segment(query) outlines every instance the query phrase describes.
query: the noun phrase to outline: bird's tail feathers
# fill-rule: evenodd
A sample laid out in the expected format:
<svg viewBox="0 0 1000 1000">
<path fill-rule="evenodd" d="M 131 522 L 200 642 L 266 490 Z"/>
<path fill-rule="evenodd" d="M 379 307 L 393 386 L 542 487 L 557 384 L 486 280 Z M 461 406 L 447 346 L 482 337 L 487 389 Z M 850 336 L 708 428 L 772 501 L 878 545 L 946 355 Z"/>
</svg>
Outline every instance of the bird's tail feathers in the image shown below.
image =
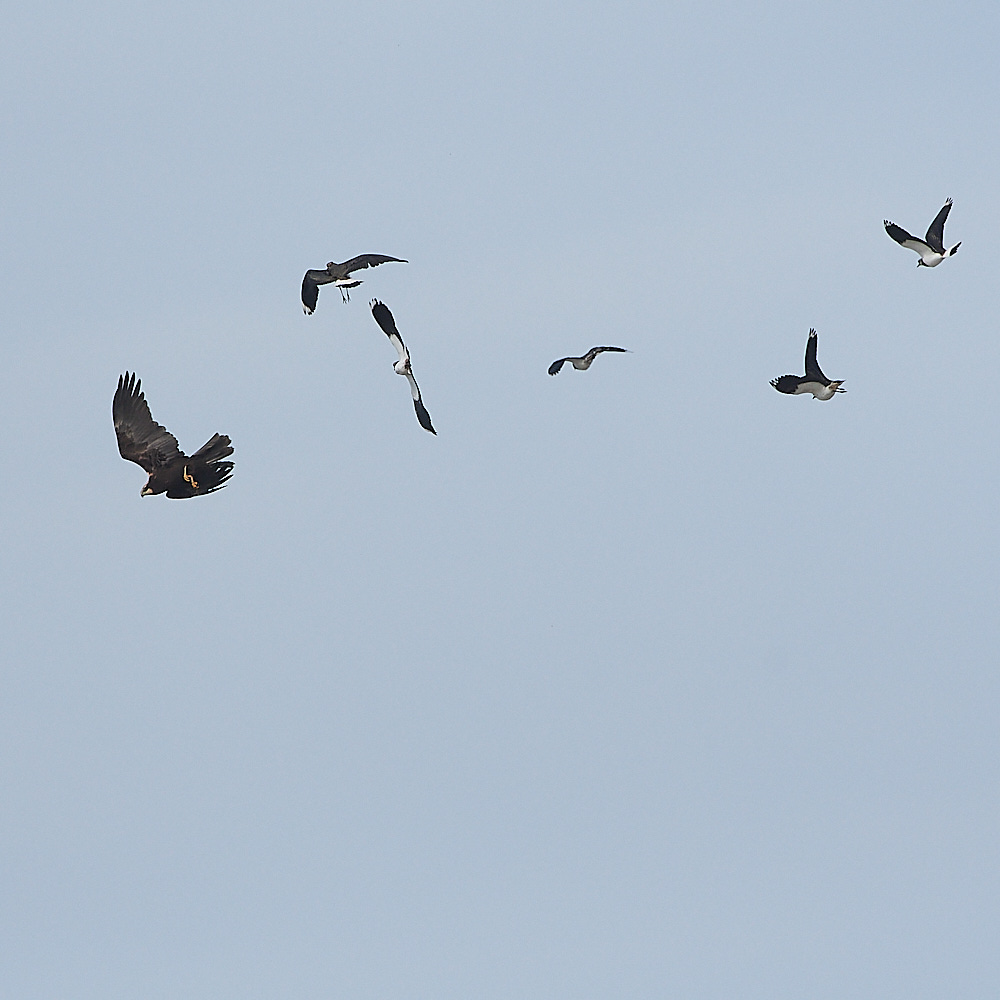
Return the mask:
<svg viewBox="0 0 1000 1000">
<path fill-rule="evenodd" d="M 961 241 L 956 244 L 946 252 L 945 256 L 948 257 L 953 256 L 958 250 L 961 245 Z"/>
<path fill-rule="evenodd" d="M 234 468 L 234 463 L 216 461 L 200 473 L 201 477 L 199 481 L 200 493 L 205 494 L 213 492 L 224 487 L 231 476 Z"/>
<path fill-rule="evenodd" d="M 207 463 L 215 462 L 234 453 L 230 438 L 217 433 L 196 452 L 191 457 L 191 461 L 197 461 Z"/>
</svg>

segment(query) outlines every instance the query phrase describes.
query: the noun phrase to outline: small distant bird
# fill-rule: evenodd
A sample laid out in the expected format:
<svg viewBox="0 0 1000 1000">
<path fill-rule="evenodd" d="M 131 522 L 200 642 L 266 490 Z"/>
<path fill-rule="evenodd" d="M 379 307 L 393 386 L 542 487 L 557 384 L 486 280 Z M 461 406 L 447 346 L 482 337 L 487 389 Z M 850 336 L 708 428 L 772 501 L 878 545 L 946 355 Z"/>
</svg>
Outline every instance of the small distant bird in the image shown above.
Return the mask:
<svg viewBox="0 0 1000 1000">
<path fill-rule="evenodd" d="M 587 370 L 599 354 L 605 352 L 620 352 L 629 353 L 627 349 L 611 346 L 598 346 L 591 348 L 583 357 L 566 357 L 553 362 L 548 369 L 548 374 L 552 376 L 557 375 L 565 362 L 570 362 L 577 370 Z"/>
<path fill-rule="evenodd" d="M 222 488 L 230 477 L 234 466 L 233 462 L 219 461 L 234 453 L 229 436 L 216 434 L 190 458 L 179 450 L 177 439 L 161 425 L 153 421 L 148 405 L 141 390 L 141 381 L 127 372 L 120 377 L 113 403 L 113 419 L 120 453 L 123 458 L 136 463 L 150 475 L 141 492 L 141 496 L 165 493 L 168 498 L 186 498 L 208 494 Z"/>
<path fill-rule="evenodd" d="M 830 380 L 824 375 L 817 362 L 817 334 L 815 329 L 810 329 L 805 352 L 805 376 L 785 375 L 771 380 L 770 384 L 780 392 L 788 394 L 812 393 L 815 399 L 828 400 L 838 392 L 847 392 L 841 388 L 844 380 L 834 381 Z"/>
<path fill-rule="evenodd" d="M 353 271 L 376 266 L 388 262 L 408 262 L 401 259 L 375 254 L 364 254 L 342 263 L 328 262 L 325 270 L 311 269 L 305 273 L 302 284 L 301 297 L 304 311 L 308 316 L 314 313 L 318 299 L 318 285 L 333 283 L 341 290 L 344 303 L 350 301 L 349 290 L 361 284 L 361 280 L 349 277 Z"/>
<path fill-rule="evenodd" d="M 371 305 L 373 317 L 399 353 L 399 360 L 392 366 L 397 374 L 406 377 L 410 385 L 412 399 L 418 421 L 424 429 L 436 435 L 436 432 L 432 425 L 430 416 L 423 403 L 418 385 L 412 373 L 410 358 L 406 347 L 396 327 L 393 316 L 388 307 L 378 300 L 372 300 Z"/>
<path fill-rule="evenodd" d="M 929 227 L 924 240 L 912 236 L 902 228 L 887 220 L 883 220 L 886 231 L 891 238 L 901 245 L 916 252 L 920 255 L 917 266 L 935 267 L 945 259 L 954 255 L 960 247 L 961 242 L 946 250 L 943 243 L 943 229 L 953 203 L 950 196 Z"/>
</svg>

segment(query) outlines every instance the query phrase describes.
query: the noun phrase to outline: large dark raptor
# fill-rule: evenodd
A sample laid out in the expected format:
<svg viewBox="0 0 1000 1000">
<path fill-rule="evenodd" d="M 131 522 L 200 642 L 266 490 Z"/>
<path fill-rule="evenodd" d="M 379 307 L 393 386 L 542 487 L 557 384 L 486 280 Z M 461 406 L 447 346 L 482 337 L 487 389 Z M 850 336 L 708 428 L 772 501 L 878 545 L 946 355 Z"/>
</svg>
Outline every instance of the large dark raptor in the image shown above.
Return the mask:
<svg viewBox="0 0 1000 1000">
<path fill-rule="evenodd" d="M 141 381 L 127 371 L 119 380 L 113 403 L 113 420 L 120 453 L 123 458 L 137 464 L 147 472 L 149 477 L 141 492 L 142 496 L 166 493 L 168 498 L 186 498 L 208 494 L 222 488 L 230 477 L 234 466 L 232 462 L 220 461 L 234 452 L 229 436 L 215 434 L 190 458 L 179 449 L 177 439 L 161 425 L 154 421 L 141 388 Z"/>
</svg>

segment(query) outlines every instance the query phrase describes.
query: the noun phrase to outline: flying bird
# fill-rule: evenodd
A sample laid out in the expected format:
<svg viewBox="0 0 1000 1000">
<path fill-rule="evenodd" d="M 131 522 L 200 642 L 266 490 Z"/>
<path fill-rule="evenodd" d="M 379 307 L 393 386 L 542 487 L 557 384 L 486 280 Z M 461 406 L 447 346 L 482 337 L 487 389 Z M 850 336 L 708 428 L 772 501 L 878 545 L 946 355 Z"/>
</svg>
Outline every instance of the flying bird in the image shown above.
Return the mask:
<svg viewBox="0 0 1000 1000">
<path fill-rule="evenodd" d="M 412 373 L 411 363 L 408 351 L 397 329 L 391 312 L 388 307 L 378 300 L 372 300 L 371 305 L 373 317 L 396 349 L 400 359 L 392 366 L 398 375 L 405 376 L 410 384 L 411 396 L 418 421 L 424 429 L 436 435 L 436 432 L 432 425 L 430 416 L 423 403 L 418 385 Z"/>
<path fill-rule="evenodd" d="M 215 434 L 190 458 L 179 450 L 177 439 L 162 426 L 152 419 L 149 407 L 141 390 L 141 381 L 127 371 L 119 380 L 113 403 L 113 419 L 120 453 L 123 458 L 136 463 L 150 475 L 141 492 L 141 496 L 165 493 L 168 498 L 186 498 L 208 494 L 222 488 L 230 477 L 234 466 L 232 462 L 220 461 L 234 452 L 229 436 Z"/>
<path fill-rule="evenodd" d="M 953 256 L 961 246 L 960 242 L 946 250 L 943 243 L 943 233 L 944 225 L 952 206 L 952 199 L 949 197 L 929 227 L 923 240 L 915 237 L 888 220 L 884 220 L 885 229 L 889 236 L 899 244 L 918 253 L 920 257 L 916 266 L 935 267 L 948 257 Z"/>
<path fill-rule="evenodd" d="M 805 352 L 805 376 L 785 375 L 771 380 L 770 384 L 780 392 L 788 394 L 812 393 L 815 399 L 828 400 L 838 392 L 847 392 L 841 388 L 844 380 L 834 381 L 829 379 L 824 375 L 817 362 L 817 334 L 815 329 L 810 329 Z"/>
<path fill-rule="evenodd" d="M 341 290 L 342 298 L 345 303 L 349 301 L 349 289 L 356 287 L 362 283 L 360 279 L 351 278 L 352 272 L 369 267 L 374 267 L 387 262 L 408 262 L 397 258 L 375 254 L 364 254 L 342 263 L 329 262 L 324 270 L 310 269 L 304 275 L 301 291 L 301 296 L 304 312 L 310 316 L 315 310 L 318 299 L 318 285 L 333 283 Z"/>
<path fill-rule="evenodd" d="M 583 357 L 566 357 L 553 362 L 548 369 L 548 374 L 553 376 L 558 374 L 565 362 L 570 362 L 577 370 L 587 370 L 599 354 L 603 352 L 630 352 L 626 349 L 612 346 L 594 346 Z"/>
</svg>

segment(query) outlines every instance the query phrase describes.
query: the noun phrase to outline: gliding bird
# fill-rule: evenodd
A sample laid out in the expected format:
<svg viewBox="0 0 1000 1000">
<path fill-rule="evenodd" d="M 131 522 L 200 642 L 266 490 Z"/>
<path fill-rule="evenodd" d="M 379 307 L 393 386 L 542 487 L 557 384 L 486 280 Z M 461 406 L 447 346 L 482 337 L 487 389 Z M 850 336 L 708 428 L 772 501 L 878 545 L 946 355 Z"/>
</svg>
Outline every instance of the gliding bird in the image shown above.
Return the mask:
<svg viewBox="0 0 1000 1000">
<path fill-rule="evenodd" d="M 356 287 L 362 283 L 360 279 L 354 279 L 349 276 L 353 271 L 370 267 L 374 267 L 387 262 L 408 262 L 401 259 L 375 254 L 364 254 L 342 263 L 329 262 L 325 270 L 311 269 L 305 273 L 302 284 L 301 297 L 304 311 L 308 316 L 314 312 L 318 299 L 318 285 L 333 283 L 341 290 L 342 298 L 345 303 L 349 301 L 349 289 Z"/>
<path fill-rule="evenodd" d="M 423 403 L 418 385 L 412 373 L 410 358 L 406 347 L 396 327 L 391 311 L 381 301 L 373 300 L 371 306 L 373 317 L 399 353 L 399 360 L 392 366 L 397 374 L 406 377 L 410 385 L 412 399 L 418 421 L 424 429 L 436 435 L 436 432 L 432 425 L 430 416 Z"/>
<path fill-rule="evenodd" d="M 120 377 L 113 403 L 113 420 L 120 453 L 123 458 L 136 463 L 150 475 L 141 492 L 141 496 L 165 493 L 168 498 L 187 498 L 207 494 L 222 488 L 231 475 L 234 463 L 222 460 L 234 452 L 229 436 L 215 434 L 190 458 L 179 450 L 177 438 L 152 419 L 149 407 L 141 390 L 141 381 L 127 372 Z"/>
<path fill-rule="evenodd" d="M 834 381 L 830 380 L 824 375 L 817 362 L 817 334 L 815 329 L 810 329 L 805 352 L 805 376 L 785 375 L 771 380 L 770 384 L 781 393 L 795 394 L 812 393 L 815 399 L 828 400 L 837 392 L 846 392 L 841 386 L 844 380 Z"/>
<path fill-rule="evenodd" d="M 886 231 L 891 238 L 901 245 L 916 252 L 920 255 L 917 266 L 935 267 L 948 257 L 953 256 L 960 246 L 961 242 L 946 250 L 943 243 L 943 228 L 952 206 L 952 199 L 948 198 L 928 229 L 924 240 L 912 236 L 900 227 L 885 219 L 884 224 Z"/>
<path fill-rule="evenodd" d="M 599 354 L 603 352 L 620 352 L 629 353 L 627 349 L 610 346 L 597 346 L 590 349 L 583 357 L 566 357 L 553 362 L 548 369 L 548 374 L 553 376 L 558 374 L 565 362 L 570 362 L 577 370 L 587 370 Z"/>
</svg>

